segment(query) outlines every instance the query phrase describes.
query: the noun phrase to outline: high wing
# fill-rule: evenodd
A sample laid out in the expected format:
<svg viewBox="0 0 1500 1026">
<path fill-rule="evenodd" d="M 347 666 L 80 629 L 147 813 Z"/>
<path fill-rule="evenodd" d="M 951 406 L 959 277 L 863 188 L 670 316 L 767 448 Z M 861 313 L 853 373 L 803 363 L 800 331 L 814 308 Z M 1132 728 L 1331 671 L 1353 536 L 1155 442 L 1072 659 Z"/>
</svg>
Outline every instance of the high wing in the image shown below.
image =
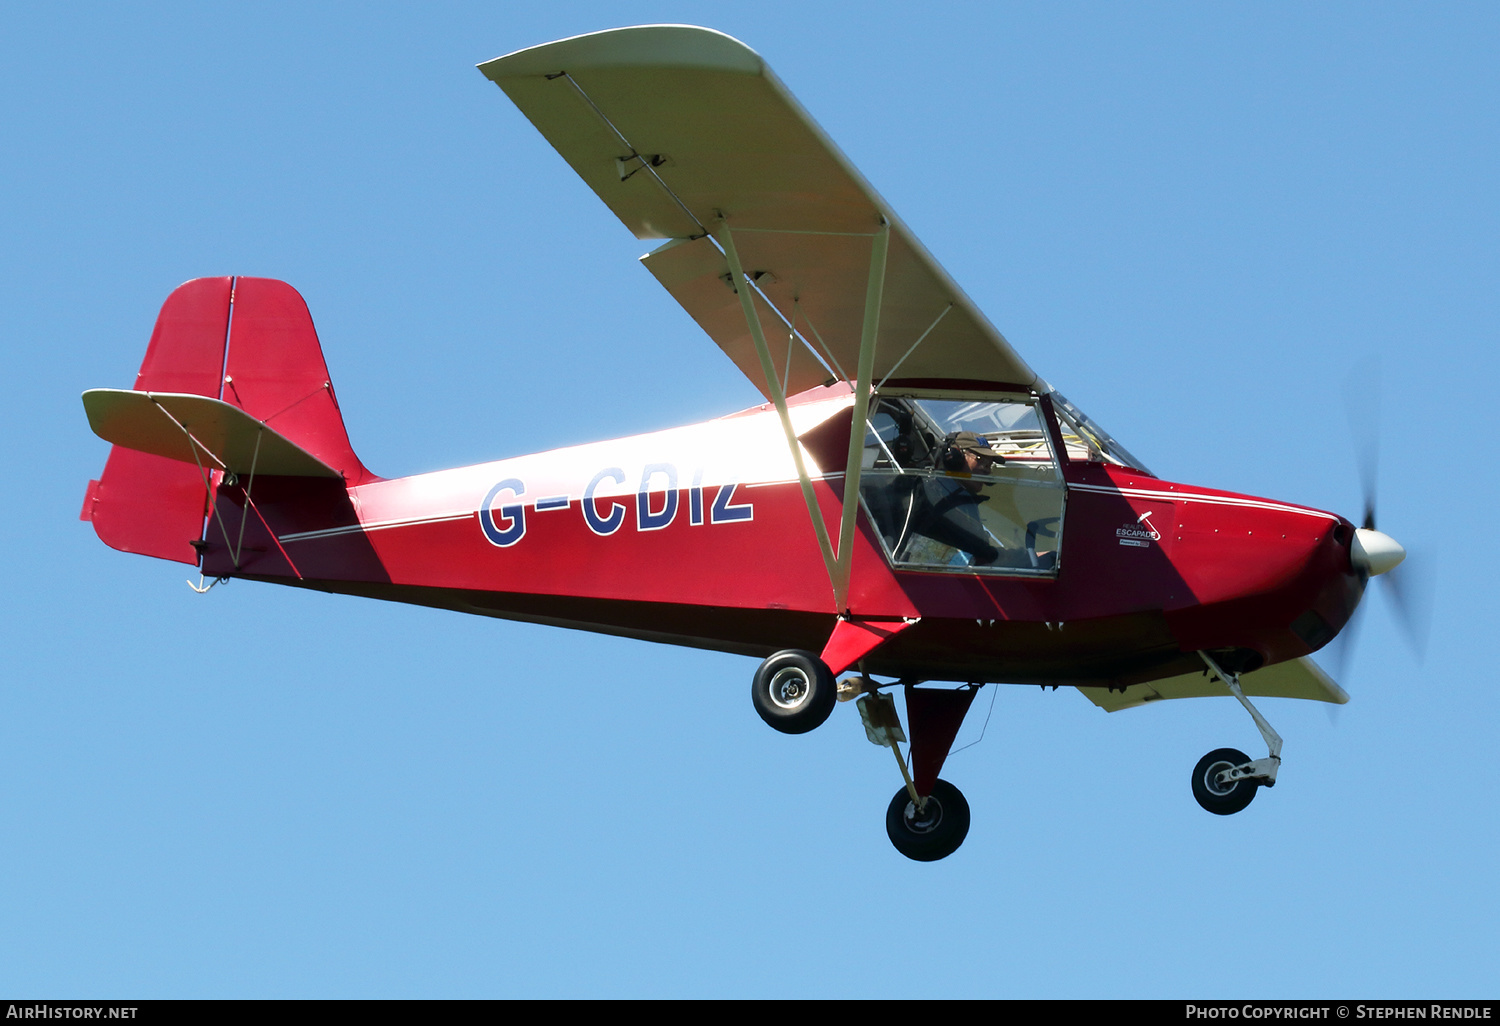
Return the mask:
<svg viewBox="0 0 1500 1026">
<path fill-rule="evenodd" d="M 877 240 L 888 230 L 870 384 L 889 379 L 997 383 L 1030 389 L 1038 377 L 911 234 L 753 50 L 720 32 L 688 26 L 645 26 L 588 34 L 524 50 L 479 65 L 638 238 L 672 240 L 641 259 L 654 276 L 768 398 L 840 380 L 857 381 Z M 756 315 L 773 356 L 775 383 L 770 382 L 733 281 L 733 252 L 752 285 Z"/>
<path fill-rule="evenodd" d="M 1245 694 L 1254 697 L 1284 697 L 1344 704 L 1349 700 L 1348 694 L 1309 657 L 1300 657 L 1241 675 L 1240 682 Z M 1112 712 L 1162 700 L 1196 697 L 1223 697 L 1229 691 L 1220 680 L 1204 673 L 1192 673 L 1129 686 L 1122 692 L 1093 687 L 1077 689 L 1106 712 Z"/>
</svg>

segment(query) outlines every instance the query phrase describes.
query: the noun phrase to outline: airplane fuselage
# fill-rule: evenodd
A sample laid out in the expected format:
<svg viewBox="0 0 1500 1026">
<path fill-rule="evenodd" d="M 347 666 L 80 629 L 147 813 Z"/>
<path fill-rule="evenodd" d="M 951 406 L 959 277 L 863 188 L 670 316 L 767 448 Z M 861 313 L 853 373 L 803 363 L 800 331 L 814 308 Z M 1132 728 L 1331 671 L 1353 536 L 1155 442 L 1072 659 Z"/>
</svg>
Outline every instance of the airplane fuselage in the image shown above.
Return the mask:
<svg viewBox="0 0 1500 1026">
<path fill-rule="evenodd" d="M 776 411 L 767 405 L 707 423 L 451 470 L 346 487 L 336 480 L 261 477 L 253 483 L 253 510 L 245 516 L 244 488 L 219 481 L 202 560 L 204 574 L 242 577 L 756 656 L 790 648 L 819 651 L 841 611 L 856 619 L 917 621 L 867 657 L 866 672 L 918 679 L 1117 687 L 1201 668 L 1197 650 L 1221 651 L 1247 669 L 1308 654 L 1325 644 L 1347 621 L 1364 585 L 1348 561 L 1352 525 L 1337 515 L 1295 505 L 1173 483 L 1103 462 L 1062 461 L 1066 505 L 1054 564 L 1047 575 L 958 568 L 896 569 L 864 512 L 855 538 L 848 609 L 838 611 Z M 842 506 L 842 456 L 852 398 L 846 388 L 805 394 L 791 408 L 825 524 L 836 533 Z M 821 425 L 833 425 L 834 445 L 813 443 Z M 238 567 L 230 556 L 244 521 Z"/>
</svg>

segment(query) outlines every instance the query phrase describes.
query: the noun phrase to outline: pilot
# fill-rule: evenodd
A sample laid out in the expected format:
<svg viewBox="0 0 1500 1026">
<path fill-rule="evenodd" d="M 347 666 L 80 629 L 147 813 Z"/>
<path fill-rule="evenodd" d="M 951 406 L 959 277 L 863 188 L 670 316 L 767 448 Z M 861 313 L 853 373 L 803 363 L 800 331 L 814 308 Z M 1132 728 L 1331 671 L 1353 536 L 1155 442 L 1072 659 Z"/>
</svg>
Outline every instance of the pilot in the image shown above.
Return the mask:
<svg viewBox="0 0 1500 1026">
<path fill-rule="evenodd" d="M 934 464 L 941 473 L 923 481 L 913 518 L 912 528 L 916 533 L 968 554 L 972 565 L 991 566 L 1002 554 L 982 524 L 978 508 L 984 501 L 982 491 L 986 483 L 973 479 L 973 475 L 988 475 L 995 464 L 1004 462 L 1003 457 L 988 446 L 987 440 L 971 432 L 950 433 L 936 450 Z"/>
</svg>

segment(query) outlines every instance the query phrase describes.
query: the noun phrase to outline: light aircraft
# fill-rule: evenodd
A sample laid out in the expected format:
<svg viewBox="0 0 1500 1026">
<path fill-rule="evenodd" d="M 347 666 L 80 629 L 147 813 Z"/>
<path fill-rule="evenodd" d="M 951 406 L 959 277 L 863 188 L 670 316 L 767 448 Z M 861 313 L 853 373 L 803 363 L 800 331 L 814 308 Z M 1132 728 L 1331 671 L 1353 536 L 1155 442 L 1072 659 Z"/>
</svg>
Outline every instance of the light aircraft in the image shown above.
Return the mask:
<svg viewBox="0 0 1500 1026">
<path fill-rule="evenodd" d="M 164 303 L 134 388 L 83 393 L 90 427 L 114 447 L 81 512 L 108 546 L 198 566 L 206 579 L 251 579 L 760 657 L 751 688 L 754 709 L 774 729 L 795 735 L 821 726 L 841 698 L 855 700 L 869 740 L 892 749 L 904 781 L 886 812 L 887 833 L 900 853 L 921 862 L 944 858 L 963 843 L 971 815 L 961 792 L 938 776 L 976 691 L 990 682 L 1076 688 L 1106 711 L 1190 696 L 1233 695 L 1250 714 L 1269 748 L 1262 759 L 1221 747 L 1192 769 L 1192 794 L 1209 813 L 1234 814 L 1277 779 L 1282 741 L 1249 698 L 1275 696 L 1344 703 L 1346 693 L 1308 658 L 1346 626 L 1368 581 L 1405 557 L 1394 539 L 1328 511 L 1161 480 L 1028 366 L 898 219 L 751 49 L 711 29 L 649 25 L 590 34 L 520 51 L 479 65 L 639 239 L 666 240 L 641 261 L 765 397 L 766 404 L 699 425 L 393 480 L 371 474 L 352 451 L 306 303 L 288 284 L 254 277 L 201 278 L 182 285 Z M 905 726 L 890 692 L 905 690 Z"/>
</svg>

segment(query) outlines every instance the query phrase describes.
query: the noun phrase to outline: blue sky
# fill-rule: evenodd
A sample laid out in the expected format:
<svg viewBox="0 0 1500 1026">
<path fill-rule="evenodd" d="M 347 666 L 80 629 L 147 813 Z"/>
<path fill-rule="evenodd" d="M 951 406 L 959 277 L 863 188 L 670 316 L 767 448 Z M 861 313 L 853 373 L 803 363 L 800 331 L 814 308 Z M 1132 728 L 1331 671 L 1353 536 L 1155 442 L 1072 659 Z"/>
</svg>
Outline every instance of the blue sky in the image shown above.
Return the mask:
<svg viewBox="0 0 1500 1026">
<path fill-rule="evenodd" d="M 1500 826 L 1488 757 L 1499 726 L 1485 644 L 1497 613 L 1494 546 L 1499 214 L 1500 14 L 1486 4 L 858 5 L 766 3 L 307 5 L 6 5 L 0 16 L 0 331 L 8 368 L 0 473 L 12 542 L 0 549 L 0 993 L 35 996 L 986 996 L 1001 997 L 1494 996 Z M 1382 364 L 1368 407 L 1382 424 L 1381 520 L 1435 585 L 1426 662 L 1404 647 L 1381 595 L 1371 595 L 1343 709 L 1269 700 L 1263 708 L 1287 742 L 1280 784 L 1237 817 L 1210 817 L 1191 800 L 1188 771 L 1209 748 L 1259 746 L 1252 723 L 1231 700 L 1193 700 L 1106 716 L 1074 691 L 992 688 L 959 742 L 985 737 L 948 764 L 975 811 L 968 842 L 945 863 L 908 863 L 885 840 L 882 812 L 900 780 L 845 707 L 817 733 L 789 738 L 766 729 L 748 702 L 752 660 L 240 582 L 194 596 L 179 566 L 110 551 L 75 518 L 108 447 L 88 432 L 78 393 L 131 384 L 160 302 L 183 279 L 228 273 L 284 278 L 309 300 L 357 452 L 388 477 L 688 423 L 751 405 L 757 394 L 640 266 L 636 243 L 473 64 L 511 50 L 586 31 L 651 21 L 707 24 L 754 46 L 1028 361 L 1164 477 L 1360 514 L 1360 491 L 1341 391 L 1353 367 Z"/>
</svg>

